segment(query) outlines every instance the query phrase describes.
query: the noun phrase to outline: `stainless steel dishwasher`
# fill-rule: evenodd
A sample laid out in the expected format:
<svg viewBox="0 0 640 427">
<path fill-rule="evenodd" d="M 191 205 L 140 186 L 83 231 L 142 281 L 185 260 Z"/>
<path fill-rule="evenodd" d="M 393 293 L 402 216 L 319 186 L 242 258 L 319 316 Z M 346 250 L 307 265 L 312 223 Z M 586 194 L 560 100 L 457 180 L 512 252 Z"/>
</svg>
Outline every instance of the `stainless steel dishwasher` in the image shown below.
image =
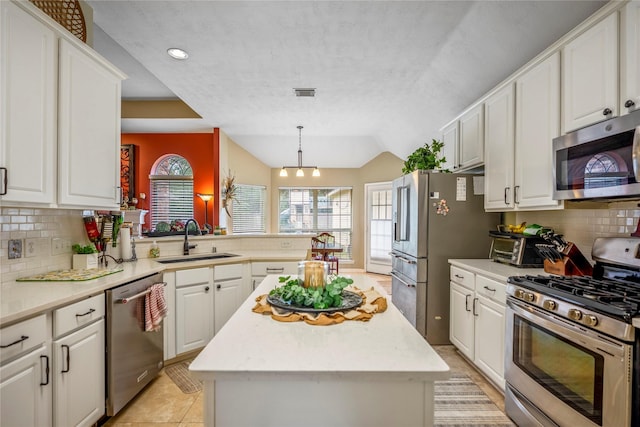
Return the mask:
<svg viewBox="0 0 640 427">
<path fill-rule="evenodd" d="M 163 367 L 163 331 L 144 332 L 144 311 L 142 302 L 151 285 L 162 282 L 162 274 L 158 273 L 122 285 L 106 291 L 107 319 L 106 341 L 107 363 L 107 394 L 106 411 L 108 416 L 114 416 L 155 377 Z"/>
</svg>

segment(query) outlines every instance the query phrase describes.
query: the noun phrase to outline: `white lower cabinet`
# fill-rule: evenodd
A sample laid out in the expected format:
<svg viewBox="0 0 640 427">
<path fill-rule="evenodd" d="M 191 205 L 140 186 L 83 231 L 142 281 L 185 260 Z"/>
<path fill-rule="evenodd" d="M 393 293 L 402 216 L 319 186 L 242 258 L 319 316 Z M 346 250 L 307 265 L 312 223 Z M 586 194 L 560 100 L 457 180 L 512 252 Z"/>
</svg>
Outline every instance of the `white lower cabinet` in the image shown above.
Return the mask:
<svg viewBox="0 0 640 427">
<path fill-rule="evenodd" d="M 176 349 L 176 355 L 203 347 L 210 341 L 214 334 L 214 303 L 213 280 L 213 269 L 209 267 L 203 267 L 176 271 L 175 325 Z"/>
<path fill-rule="evenodd" d="M 104 293 L 53 311 L 53 350 L 52 377 L 54 387 L 53 400 L 54 426 L 92 426 L 105 414 L 105 302 Z"/>
<path fill-rule="evenodd" d="M 52 413 L 51 409 L 52 395 L 52 389 L 50 371 L 50 349 L 43 343 L 34 350 L 0 367 L 0 425 L 17 427 L 52 426 Z M 3 338 L 2 345 L 6 345 Z"/>
<path fill-rule="evenodd" d="M 102 319 L 54 342 L 54 361 L 53 365 L 54 379 L 54 417 L 56 426 L 90 426 L 96 423 L 105 412 L 105 323 Z"/>
<path fill-rule="evenodd" d="M 497 281 L 451 265 L 450 302 L 450 341 L 489 378 L 492 382 L 503 390 L 505 386 L 504 373 L 504 348 L 506 297 L 506 284 Z"/>
<path fill-rule="evenodd" d="M 242 264 L 232 264 L 230 265 L 215 266 L 214 271 L 214 282 L 216 290 L 215 295 L 215 334 L 219 331 L 240 306 L 246 297 L 243 282 L 243 268 Z"/>
</svg>

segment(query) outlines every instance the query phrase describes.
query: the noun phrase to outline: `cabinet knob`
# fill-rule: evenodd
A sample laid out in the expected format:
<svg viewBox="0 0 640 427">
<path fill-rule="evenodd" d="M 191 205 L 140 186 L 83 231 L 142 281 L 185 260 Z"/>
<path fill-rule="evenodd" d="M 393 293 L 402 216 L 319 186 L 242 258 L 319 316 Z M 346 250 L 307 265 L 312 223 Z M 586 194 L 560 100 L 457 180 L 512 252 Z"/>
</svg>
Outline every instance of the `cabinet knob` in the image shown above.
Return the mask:
<svg viewBox="0 0 640 427">
<path fill-rule="evenodd" d="M 216 286 L 216 287 L 218 290 L 221 289 L 221 285 L 219 284 L 217 285 Z"/>
<path fill-rule="evenodd" d="M 635 106 L 635 102 L 632 100 L 630 99 L 626 101 L 624 105 L 626 108 L 630 108 Z"/>
<path fill-rule="evenodd" d="M 204 290 L 206 291 L 204 292 L 208 292 L 210 289 L 209 285 L 208 287 L 207 285 Z"/>
<path fill-rule="evenodd" d="M 612 110 L 610 108 L 606 108 L 604 109 L 602 114 L 605 116 L 611 115 L 612 114 Z"/>
</svg>

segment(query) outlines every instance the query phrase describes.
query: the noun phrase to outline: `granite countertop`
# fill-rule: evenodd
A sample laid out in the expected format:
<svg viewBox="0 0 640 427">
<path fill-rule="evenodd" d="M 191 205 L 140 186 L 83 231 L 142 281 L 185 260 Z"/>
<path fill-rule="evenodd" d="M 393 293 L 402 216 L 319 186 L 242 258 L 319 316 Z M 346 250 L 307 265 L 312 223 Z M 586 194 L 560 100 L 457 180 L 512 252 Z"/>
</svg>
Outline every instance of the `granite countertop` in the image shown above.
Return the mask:
<svg viewBox="0 0 640 427">
<path fill-rule="evenodd" d="M 231 378 L 257 378 L 282 380 L 287 377 L 330 375 L 342 378 L 385 378 L 397 380 L 429 381 L 449 378 L 449 367 L 392 303 L 385 312 L 375 314 L 369 322 L 347 321 L 336 325 L 326 326 L 309 325 L 303 322 L 281 322 L 273 320 L 270 316 L 252 312 L 256 297 L 265 294 L 278 283 L 278 275 L 269 275 L 242 305 L 191 364 L 189 368 L 204 380 Z M 374 279 L 360 273 L 344 275 L 354 279 L 354 285 L 361 289 L 376 288 L 382 295 L 387 294 Z"/>
<path fill-rule="evenodd" d="M 486 259 L 449 259 L 448 262 L 452 265 L 468 270 L 474 273 L 482 274 L 486 277 L 501 281 L 506 283 L 508 277 L 513 276 L 549 274 L 544 272 L 544 268 L 520 268 Z"/>
<path fill-rule="evenodd" d="M 303 259 L 307 251 L 295 250 L 288 251 L 232 251 L 240 256 L 226 258 L 165 264 L 158 263 L 155 259 L 140 259 L 133 263 L 110 264 L 109 267 L 123 270 L 96 279 L 81 281 L 30 282 L 8 282 L 0 285 L 0 328 L 39 314 L 101 293 L 106 290 L 155 273 L 180 269 L 258 261 L 297 261 Z M 193 254 L 196 256 L 204 254 Z"/>
</svg>

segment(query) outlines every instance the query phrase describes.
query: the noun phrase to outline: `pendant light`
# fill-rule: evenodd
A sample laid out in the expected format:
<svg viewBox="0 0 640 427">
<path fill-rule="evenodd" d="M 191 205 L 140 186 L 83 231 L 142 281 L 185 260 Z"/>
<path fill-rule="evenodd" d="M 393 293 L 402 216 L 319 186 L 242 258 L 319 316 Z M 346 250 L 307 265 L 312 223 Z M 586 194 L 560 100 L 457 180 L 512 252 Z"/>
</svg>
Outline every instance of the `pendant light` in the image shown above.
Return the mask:
<svg viewBox="0 0 640 427">
<path fill-rule="evenodd" d="M 303 166 L 302 163 L 301 135 L 301 130 L 302 132 L 303 126 L 298 125 L 297 128 L 299 131 L 299 141 L 298 158 L 298 162 L 297 166 L 283 166 L 279 174 L 280 177 L 287 177 L 288 175 L 287 168 L 296 168 L 296 177 L 304 177 L 304 170 L 302 169 L 308 168 L 313 169 L 312 177 L 319 177 L 320 173 L 317 166 Z"/>
</svg>

